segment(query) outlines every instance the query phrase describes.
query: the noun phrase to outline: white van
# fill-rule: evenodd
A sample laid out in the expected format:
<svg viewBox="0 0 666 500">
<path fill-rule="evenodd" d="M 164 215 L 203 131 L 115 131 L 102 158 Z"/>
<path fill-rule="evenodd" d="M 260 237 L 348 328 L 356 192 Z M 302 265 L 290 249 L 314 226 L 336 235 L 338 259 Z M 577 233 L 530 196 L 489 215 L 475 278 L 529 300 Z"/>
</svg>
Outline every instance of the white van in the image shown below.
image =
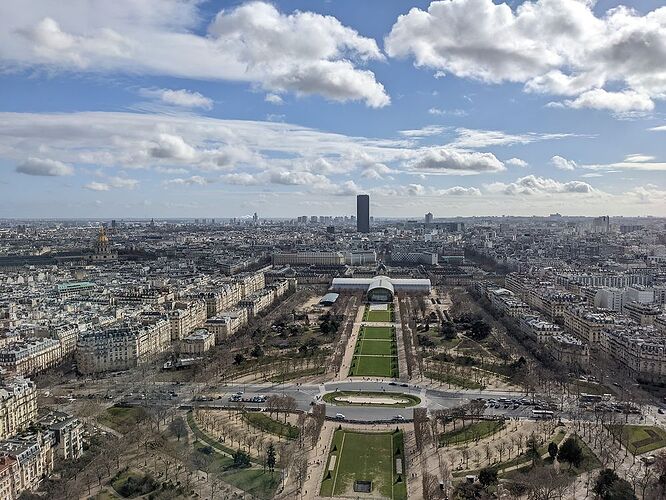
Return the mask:
<svg viewBox="0 0 666 500">
<path fill-rule="evenodd" d="M 344 420 L 346 418 L 344 414 L 340 413 L 336 413 L 335 418 L 340 420 Z"/>
</svg>

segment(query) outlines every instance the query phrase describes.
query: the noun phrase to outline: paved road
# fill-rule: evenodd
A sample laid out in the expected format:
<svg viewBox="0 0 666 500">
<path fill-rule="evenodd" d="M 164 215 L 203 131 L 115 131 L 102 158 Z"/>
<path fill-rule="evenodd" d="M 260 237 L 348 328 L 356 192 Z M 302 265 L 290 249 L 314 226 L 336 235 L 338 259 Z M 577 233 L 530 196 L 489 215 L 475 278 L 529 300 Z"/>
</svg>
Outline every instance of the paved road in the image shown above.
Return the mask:
<svg viewBox="0 0 666 500">
<path fill-rule="evenodd" d="M 446 390 L 420 386 L 416 384 L 403 384 L 386 380 L 376 379 L 363 381 L 336 381 L 318 385 L 289 383 L 283 384 L 221 384 L 212 386 L 201 384 L 181 384 L 172 388 L 179 394 L 175 397 L 151 400 L 151 404 L 161 404 L 172 407 L 193 405 L 192 395 L 198 393 L 213 399 L 205 401 L 195 401 L 200 407 L 231 407 L 240 405 L 229 401 L 231 395 L 241 392 L 246 400 L 257 395 L 285 395 L 293 397 L 299 410 L 308 411 L 325 393 L 337 391 L 363 391 L 405 393 L 417 395 L 421 400 L 420 407 L 426 407 L 431 411 L 457 407 L 479 398 L 485 400 L 487 404 L 484 415 L 494 415 L 520 419 L 533 418 L 533 406 L 505 403 L 504 399 L 511 401 L 521 399 L 532 400 L 523 394 L 509 391 L 489 390 Z M 347 420 L 370 421 L 393 421 L 398 414 L 407 419 L 413 418 L 413 408 L 389 408 L 366 406 L 352 406 L 336 405 L 327 403 L 327 416 L 334 417 L 339 413 L 343 413 Z M 555 415 L 566 420 L 574 418 L 575 398 L 569 398 L 564 401 L 563 411 L 555 411 Z M 663 425 L 665 420 L 653 410 L 647 420 L 643 420 L 637 415 L 629 415 L 628 422 L 633 423 L 656 423 Z M 252 408 L 264 408 L 266 403 L 246 401 L 242 405 Z M 138 405 L 147 404 L 145 399 L 133 397 L 125 400 Z M 594 412 L 588 412 L 582 415 L 582 419 L 595 420 Z M 167 386 L 171 388 L 171 384 L 158 384 L 163 387 Z M 541 396 L 537 396 L 537 401 L 546 399 Z"/>
</svg>

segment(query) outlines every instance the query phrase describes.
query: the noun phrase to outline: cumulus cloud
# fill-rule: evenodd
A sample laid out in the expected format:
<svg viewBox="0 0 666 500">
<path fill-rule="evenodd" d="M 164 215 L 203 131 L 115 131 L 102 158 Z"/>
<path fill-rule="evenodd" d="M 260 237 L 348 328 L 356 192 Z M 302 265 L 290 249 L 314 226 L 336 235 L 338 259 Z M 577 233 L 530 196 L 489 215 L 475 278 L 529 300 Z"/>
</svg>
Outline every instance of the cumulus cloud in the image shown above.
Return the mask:
<svg viewBox="0 0 666 500">
<path fill-rule="evenodd" d="M 0 5 L 0 60 L 5 68 L 44 67 L 50 70 L 142 73 L 205 80 L 226 80 L 251 82 L 270 92 L 293 92 L 306 95 L 317 94 L 336 101 L 359 100 L 371 107 L 382 107 L 390 104 L 390 98 L 373 73 L 362 66 L 367 62 L 384 58 L 374 39 L 362 36 L 333 17 L 307 12 L 282 13 L 269 3 L 255 1 L 219 11 L 213 19 L 206 19 L 198 1 L 186 0 L 116 0 L 112 2 L 89 0 L 67 3 L 36 0 L 28 5 L 20 0 L 5 0 Z M 182 102 L 193 97 L 176 93 L 167 98 Z M 207 29 L 204 35 L 197 34 L 203 22 Z"/>
<path fill-rule="evenodd" d="M 593 10 L 596 2 L 576 0 L 548 0 L 526 1 L 513 9 L 506 3 L 496 3 L 492 0 L 443 0 L 431 2 L 427 10 L 413 8 L 406 14 L 399 17 L 385 40 L 386 53 L 392 57 L 412 57 L 417 66 L 489 83 L 514 82 L 525 83 L 525 91 L 578 97 L 566 103 L 573 107 L 590 107 L 618 112 L 651 110 L 654 105 L 651 99 L 662 99 L 666 92 L 666 7 L 662 7 L 643 15 L 632 9 L 622 6 L 611 9 L 598 17 Z M 610 82 L 622 82 L 626 88 L 621 92 L 610 92 L 603 88 Z"/>
<path fill-rule="evenodd" d="M 628 90 L 620 92 L 609 92 L 603 89 L 594 89 L 583 93 L 574 100 L 563 101 L 566 106 L 577 109 L 584 108 L 612 111 L 618 113 L 625 113 L 635 111 L 640 111 L 645 112 L 653 110 L 655 105 L 651 98 L 647 95 L 634 91 Z"/>
<path fill-rule="evenodd" d="M 506 170 L 502 162 L 497 159 L 492 153 L 469 152 L 441 147 L 434 147 L 425 149 L 417 154 L 415 158 L 408 163 L 409 169 L 416 172 L 427 173 L 468 174 L 491 173 L 500 172 Z"/>
<path fill-rule="evenodd" d="M 666 198 L 666 191 L 653 184 L 649 184 L 644 186 L 638 186 L 626 192 L 625 195 L 637 200 L 638 202 L 647 204 L 657 202 L 663 203 Z"/>
<path fill-rule="evenodd" d="M 141 95 L 148 97 L 157 99 L 165 104 L 187 108 L 196 108 L 211 109 L 213 106 L 213 100 L 207 97 L 198 92 L 182 89 L 177 90 L 167 89 L 141 89 Z"/>
<path fill-rule="evenodd" d="M 395 187 L 390 186 L 386 186 L 374 189 L 372 193 L 380 196 L 403 197 L 428 197 L 451 196 L 481 196 L 481 192 L 478 188 L 470 187 L 455 186 L 450 188 L 441 189 L 414 183 L 404 185 Z"/>
<path fill-rule="evenodd" d="M 530 165 L 525 161 L 519 158 L 514 157 L 505 161 L 505 164 L 508 165 L 522 168 L 526 168 Z"/>
<path fill-rule="evenodd" d="M 504 183 L 498 182 L 487 185 L 486 188 L 489 192 L 500 193 L 507 195 L 541 195 L 564 194 L 594 194 L 600 192 L 587 183 L 580 181 L 571 181 L 563 183 L 554 179 L 529 175 L 518 179 L 512 183 Z"/>
<path fill-rule="evenodd" d="M 34 176 L 66 176 L 74 174 L 74 169 L 70 166 L 60 161 L 49 159 L 42 159 L 34 157 L 30 157 L 25 161 L 16 166 L 16 172 Z"/>
<path fill-rule="evenodd" d="M 577 165 L 575 161 L 567 159 L 561 156 L 556 155 L 552 157 L 550 161 L 552 165 L 556 168 L 561 170 L 572 171 L 576 169 Z"/>
<path fill-rule="evenodd" d="M 168 134 L 159 134 L 157 141 L 157 145 L 151 149 L 151 155 L 155 158 L 168 159 L 185 160 L 189 161 L 194 159 L 196 155 L 195 149 L 185 142 L 185 140 L 180 136 Z"/>
</svg>

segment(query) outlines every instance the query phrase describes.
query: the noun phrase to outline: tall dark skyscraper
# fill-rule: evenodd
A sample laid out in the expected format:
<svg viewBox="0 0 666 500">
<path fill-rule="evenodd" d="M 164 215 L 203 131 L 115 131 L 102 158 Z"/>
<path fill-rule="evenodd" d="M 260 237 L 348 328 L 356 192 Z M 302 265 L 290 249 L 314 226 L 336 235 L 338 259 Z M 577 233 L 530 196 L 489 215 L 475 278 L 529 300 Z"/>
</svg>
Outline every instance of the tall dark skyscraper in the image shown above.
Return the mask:
<svg viewBox="0 0 666 500">
<path fill-rule="evenodd" d="M 357 231 L 361 233 L 369 233 L 370 231 L 369 201 L 369 195 L 357 195 Z"/>
</svg>

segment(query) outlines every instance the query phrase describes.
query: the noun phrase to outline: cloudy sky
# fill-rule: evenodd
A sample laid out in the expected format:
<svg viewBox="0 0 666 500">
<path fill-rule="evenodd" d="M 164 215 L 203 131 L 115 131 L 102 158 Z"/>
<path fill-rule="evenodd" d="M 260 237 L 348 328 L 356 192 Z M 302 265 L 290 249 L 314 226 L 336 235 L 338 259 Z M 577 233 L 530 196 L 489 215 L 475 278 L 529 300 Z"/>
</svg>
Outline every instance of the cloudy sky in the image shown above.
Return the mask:
<svg viewBox="0 0 666 500">
<path fill-rule="evenodd" d="M 564 213 L 568 215 L 666 215 L 666 3 L 662 0 L 444 0 L 440 1 L 364 0 L 254 2 L 186 0 L 2 0 L 0 8 L 0 217 L 242 217 L 257 211 L 263 217 L 353 214 L 356 193 L 369 193 L 374 216 L 420 216 L 431 210 L 436 216 Z"/>
</svg>

